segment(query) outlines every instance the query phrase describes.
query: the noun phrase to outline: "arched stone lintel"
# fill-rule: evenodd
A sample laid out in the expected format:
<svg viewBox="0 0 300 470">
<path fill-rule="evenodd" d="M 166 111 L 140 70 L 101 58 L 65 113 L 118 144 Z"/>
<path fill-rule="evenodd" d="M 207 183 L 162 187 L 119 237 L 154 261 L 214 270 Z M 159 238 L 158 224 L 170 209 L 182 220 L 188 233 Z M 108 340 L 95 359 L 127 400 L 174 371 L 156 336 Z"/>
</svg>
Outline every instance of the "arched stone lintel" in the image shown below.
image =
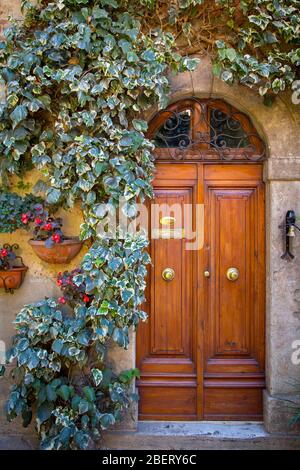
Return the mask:
<svg viewBox="0 0 300 470">
<path fill-rule="evenodd" d="M 230 86 L 214 76 L 212 72 L 212 66 L 209 58 L 202 58 L 200 63 L 194 72 L 186 72 L 170 77 L 170 103 L 183 99 L 195 96 L 199 98 L 210 98 L 221 99 L 227 102 L 249 116 L 257 131 L 266 144 L 267 154 L 268 158 L 278 158 L 282 159 L 297 158 L 299 154 L 300 137 L 299 132 L 300 106 L 293 105 L 292 100 L 290 108 L 287 104 L 287 100 L 277 98 L 271 107 L 264 106 L 262 98 L 258 94 L 247 87 L 237 84 Z M 150 120 L 157 111 L 157 108 L 152 108 L 147 114 L 147 119 Z"/>
</svg>

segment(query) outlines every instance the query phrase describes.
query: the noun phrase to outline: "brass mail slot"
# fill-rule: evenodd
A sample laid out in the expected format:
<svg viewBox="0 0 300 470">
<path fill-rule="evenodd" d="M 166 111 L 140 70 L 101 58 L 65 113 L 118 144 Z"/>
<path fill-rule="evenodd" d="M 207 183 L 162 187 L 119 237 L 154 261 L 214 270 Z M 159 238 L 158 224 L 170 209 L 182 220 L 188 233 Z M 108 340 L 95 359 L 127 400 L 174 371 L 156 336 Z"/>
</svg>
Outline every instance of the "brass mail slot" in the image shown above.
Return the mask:
<svg viewBox="0 0 300 470">
<path fill-rule="evenodd" d="M 152 238 L 157 239 L 163 238 L 164 239 L 183 239 L 185 236 L 185 232 L 183 228 L 169 229 L 154 229 L 153 227 L 152 232 Z"/>
</svg>

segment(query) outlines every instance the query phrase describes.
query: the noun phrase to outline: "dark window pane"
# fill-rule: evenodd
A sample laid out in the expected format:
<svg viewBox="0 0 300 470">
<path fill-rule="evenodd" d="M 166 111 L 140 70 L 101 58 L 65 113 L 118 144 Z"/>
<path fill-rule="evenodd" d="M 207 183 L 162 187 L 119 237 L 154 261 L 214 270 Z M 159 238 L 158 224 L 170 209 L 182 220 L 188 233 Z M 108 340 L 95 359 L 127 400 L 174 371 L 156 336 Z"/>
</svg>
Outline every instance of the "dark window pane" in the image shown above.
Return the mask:
<svg viewBox="0 0 300 470">
<path fill-rule="evenodd" d="M 244 131 L 240 122 L 217 109 L 211 109 L 210 120 L 210 129 L 211 145 L 214 147 L 243 148 L 248 147 L 249 145 L 249 141 L 247 136 Z"/>
<path fill-rule="evenodd" d="M 190 138 L 191 132 L 191 110 L 186 110 L 178 113 L 175 112 L 171 114 L 161 127 L 156 134 L 154 138 L 154 143 L 156 147 L 161 148 L 185 148 L 189 146 L 191 142 Z"/>
</svg>

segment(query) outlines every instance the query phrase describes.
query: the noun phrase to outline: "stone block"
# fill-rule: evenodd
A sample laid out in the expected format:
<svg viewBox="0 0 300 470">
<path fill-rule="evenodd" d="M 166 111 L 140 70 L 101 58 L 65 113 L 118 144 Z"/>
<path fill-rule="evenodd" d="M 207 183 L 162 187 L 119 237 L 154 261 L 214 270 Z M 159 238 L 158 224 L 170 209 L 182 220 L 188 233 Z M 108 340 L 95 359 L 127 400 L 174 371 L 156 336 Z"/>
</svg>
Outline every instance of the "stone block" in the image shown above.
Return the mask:
<svg viewBox="0 0 300 470">
<path fill-rule="evenodd" d="M 266 430 L 270 433 L 279 433 L 287 435 L 300 435 L 300 421 L 296 424 L 292 424 L 296 414 L 300 414 L 300 389 L 298 395 L 284 395 L 273 397 L 269 395 L 267 391 L 264 392 L 264 423 Z M 299 442 L 299 448 L 300 446 L 300 440 Z"/>
</svg>

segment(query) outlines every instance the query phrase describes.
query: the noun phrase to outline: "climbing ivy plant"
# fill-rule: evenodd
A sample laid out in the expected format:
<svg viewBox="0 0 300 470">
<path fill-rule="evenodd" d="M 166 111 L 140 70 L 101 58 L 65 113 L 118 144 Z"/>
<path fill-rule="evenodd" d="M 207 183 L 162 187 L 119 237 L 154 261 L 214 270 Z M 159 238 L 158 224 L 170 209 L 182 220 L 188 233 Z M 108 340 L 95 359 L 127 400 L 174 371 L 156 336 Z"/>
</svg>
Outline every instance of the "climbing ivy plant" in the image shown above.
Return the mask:
<svg viewBox="0 0 300 470">
<path fill-rule="evenodd" d="M 5 41 L 0 44 L 0 76 L 6 91 L 6 100 L 1 105 L 0 125 L 1 143 L 1 173 L 4 183 L 9 184 L 9 174 L 19 174 L 32 167 L 40 170 L 43 177 L 36 187 L 45 194 L 46 203 L 72 207 L 75 201 L 81 201 L 85 221 L 81 228 L 81 238 L 93 238 L 92 247 L 83 260 L 77 274 L 65 275 L 81 295 L 73 295 L 71 301 L 48 299 L 24 307 L 15 319 L 17 333 L 7 359 L 17 361 L 12 373 L 15 382 L 6 406 L 9 421 L 21 415 L 25 426 L 30 423 L 34 408 L 37 429 L 43 449 L 86 448 L 101 436 L 101 431 L 120 420 L 132 397 L 130 382 L 138 373 L 134 370 L 115 375 L 106 365 L 107 346 L 112 342 L 127 350 L 129 340 L 129 328 L 146 318 L 140 307 L 144 300 L 146 266 L 149 262 L 146 236 L 141 233 L 134 235 L 124 234 L 119 227 L 114 237 L 108 237 L 108 231 L 97 230 L 108 212 L 113 212 L 119 205 L 120 196 L 124 199 L 123 213 L 131 219 L 136 215 L 136 202 L 152 195 L 151 181 L 153 169 L 152 144 L 145 136 L 148 124 L 140 118 L 142 111 L 156 103 L 165 107 L 168 91 L 167 71 L 192 70 L 197 63 L 174 52 L 173 35 L 156 32 L 144 35 L 139 22 L 128 10 L 128 2 L 112 0 L 59 0 L 55 2 L 40 1 L 34 6 L 28 1 L 23 2 L 24 22 L 21 26 L 15 25 L 6 32 Z"/>
<path fill-rule="evenodd" d="M 146 137 L 147 122 L 140 118 L 144 111 L 154 104 L 164 107 L 167 103 L 169 85 L 167 75 L 170 69 L 175 73 L 194 69 L 197 62 L 184 54 L 209 54 L 214 64 L 214 72 L 227 82 L 232 83 L 236 80 L 257 90 L 268 98 L 282 91 L 297 78 L 299 63 L 299 0 L 272 1 L 266 0 L 176 0 L 168 1 L 146 0 L 40 0 L 34 3 L 23 0 L 24 22 L 20 25 L 16 23 L 5 33 L 5 40 L 0 43 L 0 85 L 5 91 L 5 99 L 0 105 L 0 174 L 3 186 L 9 187 L 11 175 L 20 175 L 32 168 L 39 170 L 42 177 L 35 189 L 44 194 L 47 204 L 71 208 L 77 200 L 81 201 L 84 219 L 81 229 L 81 239 L 91 238 L 92 246 L 76 272 L 60 274 L 58 281 L 65 295 L 59 299 L 47 299 L 25 306 L 16 318 L 17 333 L 8 359 L 17 361 L 12 373 L 15 383 L 6 406 L 9 420 L 21 415 L 25 426 L 29 425 L 34 410 L 37 429 L 43 449 L 87 448 L 100 438 L 102 430 L 119 421 L 133 397 L 130 382 L 139 373 L 135 369 L 116 375 L 107 365 L 106 354 L 108 345 L 113 342 L 126 349 L 129 342 L 129 328 L 146 318 L 140 307 L 144 300 L 146 266 L 150 261 L 146 252 L 147 240 L 143 234 L 125 235 L 119 227 L 114 238 L 109 237 L 109 227 L 102 222 L 118 208 L 121 196 L 123 214 L 133 219 L 137 212 L 137 201 L 152 196 L 151 180 L 153 171 L 152 144 Z M 72 282 L 67 295 L 64 283 L 66 279 Z"/>
<path fill-rule="evenodd" d="M 160 25 L 164 31 L 172 31 L 176 37 L 176 46 L 181 53 L 188 54 L 209 55 L 214 65 L 214 73 L 230 85 L 236 81 L 257 91 L 263 97 L 266 104 L 271 104 L 276 95 L 288 89 L 295 89 L 295 82 L 299 77 L 300 51 L 300 0 L 175 0 L 171 1 L 157 0 L 142 0 L 148 8 L 140 13 L 144 30 L 150 31 L 156 25 Z"/>
<path fill-rule="evenodd" d="M 129 327 L 137 325 L 140 319 L 145 320 L 146 314 L 138 308 L 144 298 L 146 265 L 149 261 L 149 255 L 144 250 L 147 243 L 144 237 L 138 235 L 134 239 L 129 235 L 123 240 L 97 240 L 89 252 L 84 258 L 77 275 L 72 276 L 72 291 L 84 292 L 89 301 L 81 296 L 68 302 L 73 307 L 72 311 L 63 311 L 57 299 L 47 299 L 24 307 L 18 315 L 15 321 L 17 332 L 12 348 L 9 353 L 9 360 L 17 359 L 17 365 L 12 372 L 15 383 L 5 407 L 9 421 L 20 415 L 26 427 L 32 419 L 32 406 L 36 404 L 36 421 L 42 449 L 85 449 L 99 439 L 102 431 L 121 419 L 123 410 L 128 408 L 131 400 L 136 398 L 129 386 L 131 380 L 138 375 L 138 370 L 134 369 L 115 374 L 106 364 L 106 350 L 109 341 L 114 342 L 121 347 L 127 349 L 129 341 Z"/>
</svg>

